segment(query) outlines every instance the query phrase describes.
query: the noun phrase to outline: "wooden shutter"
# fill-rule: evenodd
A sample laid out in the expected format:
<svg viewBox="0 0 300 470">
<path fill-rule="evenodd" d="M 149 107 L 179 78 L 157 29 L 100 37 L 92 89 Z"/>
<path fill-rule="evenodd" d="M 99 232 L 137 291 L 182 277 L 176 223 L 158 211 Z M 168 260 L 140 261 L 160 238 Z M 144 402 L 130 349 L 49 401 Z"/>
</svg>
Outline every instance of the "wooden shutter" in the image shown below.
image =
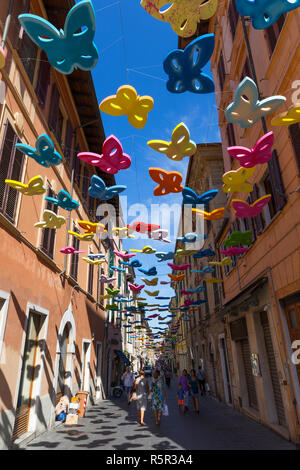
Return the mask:
<svg viewBox="0 0 300 470">
<path fill-rule="evenodd" d="M 72 158 L 72 148 L 73 134 L 73 130 L 71 122 L 68 119 L 66 129 L 65 145 L 64 150 L 64 155 L 68 164 L 71 164 Z"/>
<path fill-rule="evenodd" d="M 234 128 L 232 123 L 228 123 L 226 127 L 227 138 L 228 144 L 229 147 L 234 146 L 236 145 L 236 141 L 235 137 Z M 233 160 L 232 158 L 231 156 L 231 160 Z"/>
<path fill-rule="evenodd" d="M 11 159 L 11 153 L 12 153 L 15 134 L 13 129 L 8 120 L 5 124 L 5 129 L 4 134 L 1 151 L 0 162 L 0 207 L 3 212 L 5 204 L 5 199 L 7 192 L 8 187 L 5 183 L 5 179 L 9 178 L 9 170 Z"/>
<path fill-rule="evenodd" d="M 49 125 L 51 130 L 56 134 L 59 114 L 58 112 L 59 108 L 59 101 L 60 97 L 58 89 L 55 83 L 54 83 L 52 87 L 51 100 L 49 116 Z"/>
<path fill-rule="evenodd" d="M 91 296 L 93 293 L 93 288 L 94 272 L 94 265 L 89 265 L 89 274 L 88 287 L 88 291 Z"/>
<path fill-rule="evenodd" d="M 40 59 L 40 65 L 38 77 L 38 80 L 36 88 L 36 94 L 39 100 L 42 107 L 44 108 L 46 103 L 47 94 L 50 80 L 50 65 L 48 61 L 46 53 L 42 51 Z"/>
<path fill-rule="evenodd" d="M 300 176 L 300 124 L 298 123 L 297 123 L 290 126 L 289 127 L 289 131 L 292 144 L 296 161 L 298 168 L 298 173 Z"/>
<path fill-rule="evenodd" d="M 279 20 L 271 26 L 265 29 L 268 44 L 270 53 L 270 57 L 271 57 L 276 46 L 278 38 L 283 27 L 286 18 L 286 14 L 280 16 Z"/>
<path fill-rule="evenodd" d="M 268 167 L 270 176 L 270 181 L 271 183 L 275 206 L 275 210 L 278 211 L 282 209 L 286 203 L 286 197 L 279 164 L 277 151 L 273 149 L 272 157 L 268 163 Z"/>
<path fill-rule="evenodd" d="M 219 60 L 218 65 L 218 71 L 220 86 L 221 90 L 223 90 L 225 81 L 225 66 L 223 56 L 223 52 L 221 51 Z"/>
<path fill-rule="evenodd" d="M 14 223 L 15 218 L 15 214 L 19 195 L 18 191 L 8 186 L 7 191 L 7 195 L 5 211 L 6 216 Z M 12 157 L 11 170 L 10 179 L 20 181 L 22 176 L 23 162 L 24 157 L 22 152 L 15 148 L 14 149 L 14 154 Z M 17 143 L 17 139 L 15 139 L 15 143 Z"/>
<path fill-rule="evenodd" d="M 42 237 L 41 250 L 51 258 L 53 258 L 54 252 L 54 247 L 56 232 L 56 230 L 52 229 L 46 228 L 44 229 L 43 230 Z M 57 214 L 58 210 L 58 206 L 57 206 L 53 204 L 49 201 L 47 201 L 46 209 L 52 211 Z M 55 197 L 55 193 L 52 191 L 50 187 L 48 187 L 47 196 L 48 197 Z"/>
<path fill-rule="evenodd" d="M 230 25 L 232 37 L 232 39 L 234 39 L 238 21 L 239 17 L 239 14 L 236 8 L 235 4 L 235 0 L 230 0 L 229 8 L 228 10 L 228 14 Z"/>
<path fill-rule="evenodd" d="M 263 216 L 261 215 L 263 214 L 259 214 L 258 216 L 252 218 L 254 222 L 256 230 L 257 235 L 261 234 L 263 230 L 265 225 Z M 250 202 L 253 203 L 260 197 L 259 194 L 258 188 L 256 184 L 254 184 L 253 187 L 253 192 L 250 194 L 249 199 L 250 197 Z"/>
<path fill-rule="evenodd" d="M 79 255 L 77 254 L 73 255 L 72 256 L 71 263 L 70 276 L 75 280 L 77 280 L 78 273 L 78 269 Z M 79 251 L 80 241 L 80 240 L 73 236 L 73 241 L 72 246 L 76 249 L 74 250 Z M 80 233 L 78 229 L 74 226 L 73 227 L 73 232 Z"/>
</svg>

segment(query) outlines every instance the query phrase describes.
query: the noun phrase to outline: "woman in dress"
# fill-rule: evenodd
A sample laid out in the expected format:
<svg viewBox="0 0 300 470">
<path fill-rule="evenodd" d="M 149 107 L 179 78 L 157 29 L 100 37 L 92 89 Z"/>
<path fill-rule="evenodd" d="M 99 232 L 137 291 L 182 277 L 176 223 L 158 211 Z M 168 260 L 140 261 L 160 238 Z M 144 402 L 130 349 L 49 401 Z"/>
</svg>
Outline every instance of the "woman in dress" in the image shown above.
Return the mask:
<svg viewBox="0 0 300 470">
<path fill-rule="evenodd" d="M 189 381 L 190 391 L 193 399 L 194 409 L 197 414 L 199 414 L 199 397 L 200 385 L 199 380 L 194 369 L 192 369 L 190 373 L 190 375 L 188 379 Z"/>
<path fill-rule="evenodd" d="M 151 399 L 151 403 L 152 409 L 154 413 L 156 424 L 159 425 L 165 401 L 166 401 L 166 395 L 163 381 L 160 378 L 160 373 L 157 369 L 153 375 L 152 381 L 151 381 L 150 385 Z"/>
<path fill-rule="evenodd" d="M 134 390 L 136 394 L 136 400 L 138 413 L 139 415 L 140 423 L 143 427 L 144 423 L 144 416 L 147 406 L 147 396 L 149 392 L 149 386 L 148 382 L 145 378 L 145 372 L 142 368 L 139 373 L 139 376 L 136 380 L 134 384 Z"/>
</svg>

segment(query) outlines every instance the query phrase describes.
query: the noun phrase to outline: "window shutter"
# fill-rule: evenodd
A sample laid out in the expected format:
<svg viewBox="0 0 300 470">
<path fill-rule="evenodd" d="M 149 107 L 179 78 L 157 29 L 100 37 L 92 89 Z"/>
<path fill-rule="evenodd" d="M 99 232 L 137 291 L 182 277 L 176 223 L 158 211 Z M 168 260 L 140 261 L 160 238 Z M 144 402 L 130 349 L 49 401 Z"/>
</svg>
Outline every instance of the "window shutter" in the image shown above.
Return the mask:
<svg viewBox="0 0 300 470">
<path fill-rule="evenodd" d="M 67 124 L 66 131 L 65 146 L 64 151 L 64 155 L 68 164 L 70 164 L 72 159 L 72 147 L 73 135 L 73 131 L 72 126 L 70 121 L 68 119 Z"/>
<path fill-rule="evenodd" d="M 39 69 L 38 80 L 36 88 L 36 94 L 39 100 L 42 107 L 44 108 L 46 103 L 47 93 L 49 85 L 50 79 L 50 65 L 48 61 L 46 53 L 42 51 L 40 59 L 40 67 Z"/>
<path fill-rule="evenodd" d="M 38 48 L 36 45 L 27 34 L 23 29 L 22 40 L 20 41 L 19 56 L 21 61 L 29 79 L 31 83 L 33 82 L 37 56 L 38 52 Z"/>
<path fill-rule="evenodd" d="M 51 258 L 53 258 L 56 230 L 47 228 L 46 227 L 43 231 L 42 237 L 41 250 L 45 253 Z M 52 211 L 57 214 L 58 212 L 58 206 L 55 205 L 49 201 L 47 201 L 46 209 Z M 50 187 L 48 187 L 47 196 L 48 197 L 55 197 L 55 195 L 54 191 L 52 191 Z"/>
<path fill-rule="evenodd" d="M 252 218 L 254 221 L 255 226 L 257 235 L 261 234 L 264 228 L 264 220 L 262 214 L 260 214 L 257 216 Z M 258 188 L 256 184 L 254 184 L 253 187 L 253 193 L 250 194 L 250 199 L 251 203 L 253 203 L 260 197 L 259 194 Z"/>
<path fill-rule="evenodd" d="M 270 179 L 275 205 L 276 212 L 282 209 L 286 203 L 285 191 L 281 175 L 281 172 L 279 164 L 277 151 L 273 149 L 272 157 L 268 163 L 268 167 L 270 176 Z"/>
<path fill-rule="evenodd" d="M 56 134 L 58 119 L 59 115 L 58 111 L 59 105 L 59 98 L 60 98 L 58 89 L 55 83 L 52 86 L 51 101 L 49 116 L 49 125 L 51 130 Z"/>
<path fill-rule="evenodd" d="M 223 90 L 225 81 L 225 66 L 223 56 L 223 54 L 221 50 L 219 61 L 218 64 L 218 71 L 220 86 L 221 90 Z"/>
<path fill-rule="evenodd" d="M 17 181 L 21 181 L 23 165 L 24 158 L 23 153 L 18 150 L 14 147 L 14 157 L 12 157 L 12 169 L 10 179 Z M 19 193 L 18 191 L 10 187 L 7 188 L 8 193 L 7 198 L 5 212 L 8 217 L 13 223 L 15 219 L 15 214 Z M 15 143 L 17 143 L 16 140 L 15 138 Z"/>
<path fill-rule="evenodd" d="M 5 183 L 5 179 L 7 179 L 9 170 L 10 162 L 14 139 L 14 130 L 7 120 L 5 126 L 5 130 L 2 145 L 0 160 L 0 209 L 3 210 L 4 206 L 4 202 L 7 189 L 7 185 Z"/>
<path fill-rule="evenodd" d="M 228 13 L 231 31 L 232 35 L 232 39 L 234 39 L 238 21 L 239 17 L 239 14 L 236 8 L 235 4 L 235 0 L 230 0 L 229 8 Z"/>
<path fill-rule="evenodd" d="M 300 124 L 298 123 L 297 123 L 290 126 L 289 127 L 289 131 L 292 144 L 294 151 L 295 156 L 297 165 L 298 167 L 298 173 L 300 176 Z"/>
</svg>

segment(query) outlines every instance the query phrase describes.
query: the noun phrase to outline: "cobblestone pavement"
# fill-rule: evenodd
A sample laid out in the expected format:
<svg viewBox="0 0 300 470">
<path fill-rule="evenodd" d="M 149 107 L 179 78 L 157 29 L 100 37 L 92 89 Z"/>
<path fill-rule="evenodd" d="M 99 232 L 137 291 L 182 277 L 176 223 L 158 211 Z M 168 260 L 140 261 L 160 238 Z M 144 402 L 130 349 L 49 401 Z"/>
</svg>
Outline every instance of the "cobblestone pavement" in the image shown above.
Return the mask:
<svg viewBox="0 0 300 470">
<path fill-rule="evenodd" d="M 163 417 L 159 428 L 155 423 L 151 409 L 146 412 L 144 428 L 139 425 L 134 401 L 128 406 L 124 396 L 120 399 L 106 400 L 88 409 L 85 418 L 80 419 L 78 427 L 66 427 L 62 425 L 44 434 L 27 444 L 23 449 L 32 450 L 50 449 L 61 450 L 84 450 L 88 449 L 105 450 L 237 450 L 292 450 L 296 447 L 264 426 L 259 424 L 229 407 L 209 397 L 200 397 L 200 415 L 196 415 L 191 406 L 186 414 L 179 414 L 176 402 L 176 388 L 175 383 L 167 392 L 169 411 L 169 417 Z"/>
</svg>

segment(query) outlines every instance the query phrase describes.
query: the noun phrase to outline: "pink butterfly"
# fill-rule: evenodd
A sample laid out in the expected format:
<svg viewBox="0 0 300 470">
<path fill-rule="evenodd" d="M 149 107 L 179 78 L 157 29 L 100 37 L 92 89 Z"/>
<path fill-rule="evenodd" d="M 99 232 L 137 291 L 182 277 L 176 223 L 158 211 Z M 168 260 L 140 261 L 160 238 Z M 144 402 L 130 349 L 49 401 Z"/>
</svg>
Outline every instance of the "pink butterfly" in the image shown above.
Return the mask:
<svg viewBox="0 0 300 470">
<path fill-rule="evenodd" d="M 151 319 L 155 318 L 159 316 L 159 314 L 155 314 L 150 316 L 147 318 L 151 318 Z"/>
<path fill-rule="evenodd" d="M 77 157 L 85 162 L 100 168 L 104 172 L 112 174 L 117 174 L 119 170 L 126 169 L 130 167 L 131 163 L 131 159 L 128 155 L 123 153 L 123 148 L 121 142 L 114 136 L 112 135 L 106 139 L 103 145 L 103 153 L 101 155 L 89 152 L 83 152 L 78 154 Z"/>
<path fill-rule="evenodd" d="M 189 295 L 192 293 L 185 290 L 181 290 L 181 294 L 184 296 Z"/>
<path fill-rule="evenodd" d="M 168 281 L 161 281 L 160 284 L 163 285 L 167 285 L 171 283 Z"/>
<path fill-rule="evenodd" d="M 67 248 L 61 249 L 60 248 L 60 252 L 68 255 L 71 254 L 87 253 L 85 252 L 87 251 L 76 251 L 74 247 L 70 246 L 65 247 Z"/>
<path fill-rule="evenodd" d="M 236 217 L 240 218 L 255 217 L 261 213 L 264 207 L 268 204 L 271 199 L 271 195 L 265 195 L 257 200 L 252 204 L 250 205 L 246 202 L 242 200 L 237 199 L 233 199 L 232 202 L 232 206 L 235 211 L 235 213 Z"/>
<path fill-rule="evenodd" d="M 180 306 L 181 308 L 184 307 L 189 306 L 194 302 L 190 299 L 186 299 L 184 302 L 184 305 Z"/>
<path fill-rule="evenodd" d="M 187 268 L 191 266 L 191 264 L 176 265 L 171 263 L 168 263 L 168 267 L 169 265 L 173 270 L 178 271 L 183 271 L 189 269 Z"/>
<path fill-rule="evenodd" d="M 226 250 L 220 250 L 221 253 L 227 256 L 233 256 L 242 254 L 248 251 L 248 248 L 232 247 Z"/>
<path fill-rule="evenodd" d="M 116 277 L 112 277 L 110 278 L 102 274 L 100 277 L 100 282 L 103 283 L 110 283 L 116 280 Z"/>
<path fill-rule="evenodd" d="M 128 285 L 131 291 L 136 292 L 140 292 L 145 286 L 143 285 L 137 286 L 133 284 L 129 283 L 128 284 Z"/>
<path fill-rule="evenodd" d="M 137 255 L 133 254 L 124 254 L 116 250 L 114 250 L 115 255 L 122 258 L 123 260 L 127 260 Z"/>
<path fill-rule="evenodd" d="M 269 132 L 260 138 L 253 149 L 250 149 L 246 147 L 238 146 L 228 147 L 228 151 L 231 157 L 237 159 L 242 167 L 247 168 L 252 168 L 258 164 L 262 164 L 267 162 L 271 159 L 272 155 L 272 147 L 274 143 L 274 136 L 273 132 Z"/>
</svg>

